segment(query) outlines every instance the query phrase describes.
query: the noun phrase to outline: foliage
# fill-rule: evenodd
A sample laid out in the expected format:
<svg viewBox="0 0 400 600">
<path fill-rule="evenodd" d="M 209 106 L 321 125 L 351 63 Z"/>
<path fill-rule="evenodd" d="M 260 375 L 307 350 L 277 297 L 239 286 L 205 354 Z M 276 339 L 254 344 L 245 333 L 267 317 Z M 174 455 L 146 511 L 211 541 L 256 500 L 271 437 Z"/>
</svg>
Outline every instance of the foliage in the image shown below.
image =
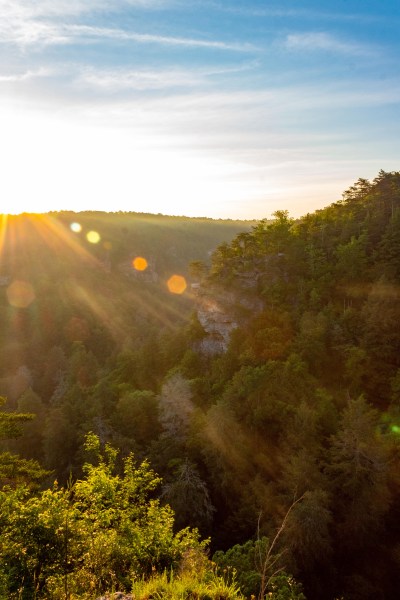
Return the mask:
<svg viewBox="0 0 400 600">
<path fill-rule="evenodd" d="M 243 544 L 237 544 L 225 552 L 217 551 L 213 556 L 213 560 L 223 572 L 227 573 L 230 578 L 235 577 L 242 593 L 247 597 L 254 596 L 258 596 L 261 582 L 261 574 L 259 560 L 260 553 L 264 555 L 268 540 L 264 538 L 256 541 L 249 540 Z"/>
<path fill-rule="evenodd" d="M 269 592 L 267 597 L 273 600 L 307 600 L 303 593 L 301 584 L 297 583 L 294 578 L 282 572 L 281 573 L 273 577 L 270 582 L 270 586 L 271 592 Z"/>
<path fill-rule="evenodd" d="M 23 483 L 34 485 L 42 480 L 51 473 L 41 467 L 37 461 L 30 459 L 24 459 L 8 451 L 0 452 L 0 486 L 8 485 L 13 486 Z M 32 420 L 34 416 L 30 413 L 10 412 L 5 412 L 0 409 L 0 438 L 10 439 L 22 435 L 22 425 Z M 6 404 L 5 398 L 0 397 L 0 408 Z"/>
<path fill-rule="evenodd" d="M 218 566 L 220 572 L 224 572 L 224 577 L 233 582 L 237 581 L 240 590 L 248 599 L 257 597 L 261 600 L 265 598 L 275 598 L 279 600 L 305 600 L 301 584 L 295 581 L 293 577 L 284 572 L 278 565 L 280 554 L 271 554 L 274 549 L 274 542 L 270 542 L 265 536 L 256 540 L 248 540 L 244 545 L 237 544 L 226 552 L 219 551 L 214 554 L 213 559 Z M 285 519 L 278 534 L 283 531 L 285 524 Z"/>
<path fill-rule="evenodd" d="M 0 550 L 2 577 L 6 581 L 8 597 L 17 599 L 22 584 L 22 598 L 47 597 L 63 586 L 70 594 L 101 593 L 113 586 L 129 591 L 133 580 L 177 567 L 184 554 L 194 547 L 202 552 L 206 544 L 199 541 L 197 532 L 187 529 L 173 534 L 173 513 L 167 506 L 161 507 L 157 501 L 149 497 L 160 481 L 145 462 L 135 467 L 132 455 L 123 460 L 123 475 L 115 474 L 116 451 L 109 445 L 101 453 L 98 437 L 89 435 L 86 446 L 95 456 L 97 464 L 86 463 L 85 468 L 86 476 L 66 489 L 56 486 L 37 495 L 30 495 L 27 489 L 5 490 L 0 494 L 1 510 L 1 536 Z"/>
<path fill-rule="evenodd" d="M 10 438 L 17 437 L 22 435 L 22 424 L 29 421 L 33 418 L 33 414 L 24 413 L 8 412 L 0 411 L 0 438 Z M 0 408 L 5 405 L 6 399 L 0 396 Z"/>
<path fill-rule="evenodd" d="M 200 477 L 195 466 L 185 459 L 176 469 L 174 481 L 167 483 L 163 486 L 162 499 L 168 503 L 173 509 L 175 513 L 175 524 L 179 527 L 184 526 L 189 524 L 199 526 L 205 529 L 210 525 L 213 513 L 215 510 L 212 504 L 206 484 Z"/>
</svg>

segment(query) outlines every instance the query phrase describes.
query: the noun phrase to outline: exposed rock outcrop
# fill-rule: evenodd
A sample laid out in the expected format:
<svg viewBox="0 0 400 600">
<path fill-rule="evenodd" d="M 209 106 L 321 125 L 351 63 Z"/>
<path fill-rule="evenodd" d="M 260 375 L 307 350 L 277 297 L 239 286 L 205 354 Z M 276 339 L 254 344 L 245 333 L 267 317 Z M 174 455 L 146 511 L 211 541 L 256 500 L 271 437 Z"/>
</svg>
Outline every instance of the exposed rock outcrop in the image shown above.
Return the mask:
<svg viewBox="0 0 400 600">
<path fill-rule="evenodd" d="M 196 284 L 195 293 L 197 304 L 197 313 L 198 319 L 206 334 L 199 344 L 199 349 L 206 354 L 211 355 L 224 353 L 227 349 L 232 332 L 250 316 L 263 310 L 264 302 L 256 295 L 247 289 L 241 289 L 237 291 L 222 289 L 215 285 L 206 285 Z"/>
<path fill-rule="evenodd" d="M 231 333 L 238 325 L 234 319 L 222 306 L 217 300 L 209 297 L 204 297 L 200 300 L 197 314 L 200 322 L 207 335 L 200 343 L 200 348 L 204 353 L 213 355 L 227 351 L 227 349 Z"/>
</svg>

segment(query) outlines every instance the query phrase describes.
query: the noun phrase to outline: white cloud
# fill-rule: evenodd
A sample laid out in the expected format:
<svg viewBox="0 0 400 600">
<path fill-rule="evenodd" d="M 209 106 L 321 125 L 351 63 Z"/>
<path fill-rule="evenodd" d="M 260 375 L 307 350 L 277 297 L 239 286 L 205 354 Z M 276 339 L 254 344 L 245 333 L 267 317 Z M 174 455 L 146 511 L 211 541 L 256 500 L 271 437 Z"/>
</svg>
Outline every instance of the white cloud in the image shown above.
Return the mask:
<svg viewBox="0 0 400 600">
<path fill-rule="evenodd" d="M 255 46 L 249 43 L 230 43 L 222 41 L 181 37 L 155 35 L 151 34 L 143 34 L 131 31 L 115 28 L 109 28 L 80 25 L 64 26 L 64 31 L 68 32 L 77 37 L 86 39 L 91 38 L 96 38 L 105 39 L 103 38 L 131 41 L 141 43 L 153 43 L 163 45 L 167 45 L 189 47 L 195 47 L 239 51 L 251 51 L 255 50 Z"/>
<path fill-rule="evenodd" d="M 53 70 L 43 67 L 35 70 L 28 70 L 22 73 L 0 74 L 0 83 L 5 83 L 22 82 L 34 79 L 43 77 L 47 77 L 52 74 Z"/>
<path fill-rule="evenodd" d="M 23 47 L 40 44 L 48 45 L 53 44 L 66 44 L 78 41 L 89 41 L 93 42 L 104 39 L 130 41 L 139 43 L 239 51 L 251 51 L 256 48 L 250 43 L 239 43 L 208 39 L 199 39 L 191 37 L 168 36 L 143 33 L 117 28 L 111 28 L 77 24 L 73 24 L 66 22 L 68 18 L 77 17 L 85 13 L 95 13 L 101 11 L 111 12 L 120 10 L 129 5 L 149 8 L 163 7 L 172 3 L 161 0 L 116 0 L 111 2 L 107 0 L 43 0 L 0 0 L 0 41 L 17 44 Z"/>
<path fill-rule="evenodd" d="M 316 116 L 315 110 L 325 112 L 334 109 L 346 109 L 384 106 L 400 102 L 400 86 L 398 82 L 390 81 L 383 87 L 379 87 L 374 80 L 355 87 L 341 82 L 296 86 L 258 90 L 219 92 L 221 91 L 175 94 L 143 100 L 133 98 L 126 102 L 115 101 L 110 105 L 104 104 L 102 108 L 106 114 L 110 109 L 116 118 L 119 115 L 122 122 L 130 122 L 131 113 L 135 122 L 139 116 L 144 119 L 151 114 L 150 121 L 154 123 L 161 125 L 175 124 L 175 120 L 192 124 L 192 128 L 198 124 L 203 131 L 217 131 L 229 124 L 234 125 L 233 130 L 263 131 L 272 126 L 281 129 L 288 119 L 296 120 L 301 113 L 305 119 L 308 113 L 311 120 Z M 277 122 L 277 116 L 283 120 Z"/>
<path fill-rule="evenodd" d="M 22 46 L 41 44 L 47 45 L 56 44 L 67 44 L 79 41 L 90 42 L 102 41 L 106 39 L 157 45 L 215 49 L 242 52 L 249 52 L 257 49 L 252 43 L 238 43 L 215 40 L 146 34 L 115 28 L 110 28 L 82 25 L 60 25 L 49 22 L 44 22 L 28 18 L 28 19 L 9 20 L 0 22 L 0 41 L 15 43 Z"/>
<path fill-rule="evenodd" d="M 230 75 L 250 70 L 255 66 L 254 61 L 233 67 L 211 67 L 184 69 L 172 68 L 155 70 L 116 68 L 106 70 L 88 66 L 80 69 L 80 73 L 74 82 L 80 86 L 93 88 L 106 93 L 110 92 L 114 95 L 119 92 L 130 90 L 131 91 L 160 90 L 179 87 L 188 88 L 211 85 L 216 76 Z"/>
<path fill-rule="evenodd" d="M 78 83 L 97 88 L 102 91 L 115 93 L 126 90 L 135 90 L 139 91 L 150 90 L 158 90 L 173 87 L 178 87 L 195 86 L 206 83 L 206 79 L 204 75 L 195 72 L 179 70 L 150 71 L 140 70 L 125 70 L 117 69 L 100 71 L 96 69 L 89 68 L 83 70 L 77 81 Z"/>
<path fill-rule="evenodd" d="M 74 41 L 74 36 L 71 29 L 67 27 L 66 21 L 75 17 L 102 12 L 110 12 L 122 10 L 128 6 L 134 6 L 151 9 L 164 7 L 171 4 L 174 0 L 0 0 L 0 42 L 14 43 L 23 47 L 36 44 L 65 44 Z"/>
<path fill-rule="evenodd" d="M 0 18 L 46 18 L 74 16 L 101 11 L 111 12 L 115 10 L 120 10 L 129 6 L 133 6 L 150 9 L 155 8 L 160 8 L 171 4 L 171 0 L 0 0 Z"/>
<path fill-rule="evenodd" d="M 59 26 L 50 22 L 47 23 L 28 18 L 12 18 L 2 19 L 0 14 L 0 42 L 7 43 L 14 43 L 23 47 L 34 45 L 39 43 L 44 44 L 57 44 L 69 42 L 70 36 L 66 35 Z"/>
<path fill-rule="evenodd" d="M 343 41 L 326 32 L 310 32 L 306 33 L 288 34 L 283 44 L 288 50 L 309 52 L 322 51 L 358 56 L 367 56 L 376 55 L 377 51 L 367 46 L 350 42 Z"/>
<path fill-rule="evenodd" d="M 383 15 L 347 12 L 329 12 L 322 10 L 314 10 L 303 8 L 291 8 L 263 7 L 255 7 L 247 4 L 239 5 L 229 5 L 211 0 L 193 0 L 197 5 L 220 11 L 248 17 L 264 18 L 297 19 L 336 21 L 346 21 L 369 22 L 386 21 L 387 17 Z"/>
</svg>

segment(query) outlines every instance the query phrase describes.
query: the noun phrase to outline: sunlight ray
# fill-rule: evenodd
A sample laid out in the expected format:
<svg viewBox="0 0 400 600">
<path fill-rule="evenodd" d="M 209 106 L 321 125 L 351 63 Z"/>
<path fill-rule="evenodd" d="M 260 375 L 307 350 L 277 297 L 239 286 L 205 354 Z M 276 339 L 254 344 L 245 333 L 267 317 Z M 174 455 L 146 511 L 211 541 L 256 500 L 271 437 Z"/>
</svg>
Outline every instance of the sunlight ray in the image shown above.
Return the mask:
<svg viewBox="0 0 400 600">
<path fill-rule="evenodd" d="M 0 259 L 1 259 L 3 252 L 3 248 L 5 244 L 6 235 L 7 231 L 7 227 L 8 215 L 6 214 L 1 214 L 0 217 Z"/>
<path fill-rule="evenodd" d="M 85 305 L 90 309 L 91 313 L 97 317 L 110 334 L 115 341 L 119 341 L 124 339 L 126 335 L 126 327 L 122 318 L 120 317 L 118 312 L 109 305 L 107 305 L 107 299 L 100 297 L 94 292 L 76 282 L 69 281 L 69 293 L 71 294 L 72 298 Z"/>
<path fill-rule="evenodd" d="M 40 235 L 52 251 L 57 252 L 61 251 L 65 252 L 66 247 L 69 249 L 81 259 L 91 266 L 96 267 L 100 266 L 98 259 L 91 254 L 72 234 L 70 230 L 65 227 L 58 219 L 48 215 L 34 215 L 29 215 L 30 221 Z"/>
</svg>

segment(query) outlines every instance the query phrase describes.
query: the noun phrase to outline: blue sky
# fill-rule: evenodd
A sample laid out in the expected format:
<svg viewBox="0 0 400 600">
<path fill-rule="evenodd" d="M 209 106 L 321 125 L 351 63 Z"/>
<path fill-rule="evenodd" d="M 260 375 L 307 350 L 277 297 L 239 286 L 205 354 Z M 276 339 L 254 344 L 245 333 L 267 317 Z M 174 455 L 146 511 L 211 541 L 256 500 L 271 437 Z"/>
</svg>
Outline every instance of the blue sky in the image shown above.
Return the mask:
<svg viewBox="0 0 400 600">
<path fill-rule="evenodd" d="M 375 1 L 341 0 L 309 1 L 155 0 L 0 0 L 0 156 L 2 167 L 0 182 L 0 212 L 63 210 L 118 210 L 235 218 L 264 218 L 277 209 L 287 209 L 294 217 L 333 203 L 358 177 L 373 178 L 381 168 L 387 171 L 400 169 L 400 3 L 396 0 Z"/>
</svg>

